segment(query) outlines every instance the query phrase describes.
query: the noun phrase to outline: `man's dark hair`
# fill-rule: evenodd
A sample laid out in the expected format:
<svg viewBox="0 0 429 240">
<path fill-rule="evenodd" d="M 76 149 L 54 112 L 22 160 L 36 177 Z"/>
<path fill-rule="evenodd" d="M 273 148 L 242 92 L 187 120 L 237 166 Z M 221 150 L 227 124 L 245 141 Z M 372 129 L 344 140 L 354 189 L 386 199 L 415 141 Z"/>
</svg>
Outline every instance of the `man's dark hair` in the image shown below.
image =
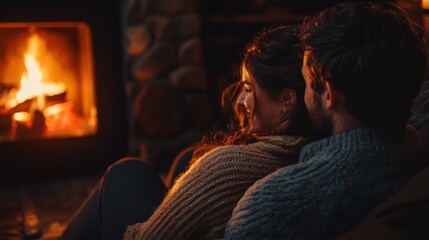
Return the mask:
<svg viewBox="0 0 429 240">
<path fill-rule="evenodd" d="M 312 82 L 311 87 L 318 93 L 325 91 L 325 82 L 329 82 L 333 87 L 345 96 L 345 107 L 349 113 L 353 114 L 360 122 L 368 127 L 379 128 L 396 128 L 405 126 L 410 114 L 411 105 L 419 90 L 427 69 L 427 52 L 422 29 L 408 18 L 405 12 L 391 3 L 353 3 L 341 3 L 320 13 L 319 15 L 306 19 L 303 24 L 302 41 L 308 57 L 306 67 L 309 71 Z"/>
</svg>

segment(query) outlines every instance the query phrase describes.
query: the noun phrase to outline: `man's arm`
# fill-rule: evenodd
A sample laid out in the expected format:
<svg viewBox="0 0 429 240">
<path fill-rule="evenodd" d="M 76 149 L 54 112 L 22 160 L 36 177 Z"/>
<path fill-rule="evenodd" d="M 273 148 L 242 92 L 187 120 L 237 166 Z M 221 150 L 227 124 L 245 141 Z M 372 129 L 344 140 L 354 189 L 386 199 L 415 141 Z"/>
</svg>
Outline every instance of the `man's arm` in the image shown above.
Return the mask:
<svg viewBox="0 0 429 240">
<path fill-rule="evenodd" d="M 411 124 L 421 133 L 425 140 L 425 144 L 429 146 L 429 81 L 425 81 L 422 85 L 421 90 L 419 94 L 415 100 L 412 107 L 412 114 L 410 120 L 409 118 L 409 123 Z"/>
<path fill-rule="evenodd" d="M 306 180 L 302 178 L 298 171 L 293 172 L 296 165 L 292 165 L 281 169 L 256 182 L 253 186 L 249 188 L 234 209 L 231 217 L 225 229 L 225 239 L 282 239 L 286 238 L 295 239 L 299 238 L 299 229 L 307 223 L 297 220 L 306 215 L 308 203 L 311 202 L 313 189 L 311 187 L 305 186 Z M 308 231 L 309 236 L 316 232 Z M 301 225 L 298 228 L 297 224 Z"/>
</svg>

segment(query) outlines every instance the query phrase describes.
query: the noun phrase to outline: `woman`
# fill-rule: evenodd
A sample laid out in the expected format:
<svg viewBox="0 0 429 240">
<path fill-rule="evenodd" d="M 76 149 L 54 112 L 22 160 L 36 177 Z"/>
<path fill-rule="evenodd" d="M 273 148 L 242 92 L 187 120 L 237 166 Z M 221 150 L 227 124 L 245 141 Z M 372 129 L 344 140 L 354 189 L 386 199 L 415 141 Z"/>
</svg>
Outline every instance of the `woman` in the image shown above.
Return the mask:
<svg viewBox="0 0 429 240">
<path fill-rule="evenodd" d="M 194 154 L 193 164 L 183 175 L 178 178 L 163 200 L 164 186 L 159 179 L 144 162 L 134 159 L 124 160 L 114 165 L 108 170 L 100 183 L 79 212 L 70 223 L 63 235 L 63 239 L 119 239 L 127 225 L 132 225 L 127 228 L 123 239 L 214 239 L 223 237 L 224 229 L 234 207 L 247 188 L 257 180 L 286 165 L 296 163 L 300 148 L 309 142 L 310 126 L 303 100 L 303 96 L 305 85 L 301 75 L 302 61 L 300 57 L 299 39 L 297 35 L 298 28 L 279 26 L 267 30 L 256 36 L 245 51 L 241 69 L 241 81 L 228 89 L 224 95 L 224 99 L 230 99 L 239 124 L 239 129 L 229 134 L 215 134 L 209 143 L 204 142 Z"/>
</svg>

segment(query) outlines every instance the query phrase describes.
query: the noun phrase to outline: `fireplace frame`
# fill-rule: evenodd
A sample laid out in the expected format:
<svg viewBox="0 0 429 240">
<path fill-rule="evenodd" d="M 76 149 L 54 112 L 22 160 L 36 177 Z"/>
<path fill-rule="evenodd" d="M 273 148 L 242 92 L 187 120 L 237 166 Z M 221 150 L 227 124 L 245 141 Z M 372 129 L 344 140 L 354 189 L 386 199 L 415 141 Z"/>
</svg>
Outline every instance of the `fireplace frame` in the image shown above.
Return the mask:
<svg viewBox="0 0 429 240">
<path fill-rule="evenodd" d="M 76 176 L 80 175 L 97 174 L 103 171 L 107 165 L 119 158 L 125 156 L 128 151 L 128 115 L 127 102 L 125 94 L 125 84 L 123 30 L 124 25 L 122 0 L 106 0 L 102 1 L 90 0 L 68 0 L 64 1 L 50 0 L 18 0 L 0 2 L 0 22 L 84 22 L 90 27 L 91 31 L 96 97 L 96 101 L 98 120 L 98 127 L 96 135 L 84 137 L 31 139 L 0 143 L 0 183 L 14 183 Z"/>
</svg>

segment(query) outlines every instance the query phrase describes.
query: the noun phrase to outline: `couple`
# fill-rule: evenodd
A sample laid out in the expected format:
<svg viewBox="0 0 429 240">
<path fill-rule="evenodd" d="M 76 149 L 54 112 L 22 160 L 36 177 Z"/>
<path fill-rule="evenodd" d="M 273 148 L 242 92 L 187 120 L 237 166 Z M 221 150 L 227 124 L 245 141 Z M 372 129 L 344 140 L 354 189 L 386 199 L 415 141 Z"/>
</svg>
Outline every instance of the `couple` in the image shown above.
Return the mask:
<svg viewBox="0 0 429 240">
<path fill-rule="evenodd" d="M 241 81 L 226 95 L 232 97 L 240 123 L 240 129 L 222 138 L 222 144 L 202 145 L 203 154 L 194 160 L 189 169 L 179 177 L 168 191 L 153 171 L 142 161 L 135 159 L 122 160 L 109 168 L 94 191 L 71 221 L 63 234 L 62 239 L 121 239 L 209 239 L 224 238 L 235 239 L 332 238 L 353 228 L 375 206 L 402 188 L 424 165 L 420 158 L 425 142 L 419 131 L 423 131 L 428 122 L 428 99 L 419 99 L 418 113 L 414 113 L 411 119 L 414 126 L 407 124 L 412 103 L 418 92 L 426 71 L 427 55 L 420 29 L 407 18 L 403 11 L 390 4 L 349 3 L 341 4 L 305 21 L 300 31 L 294 27 L 276 27 L 259 34 L 247 47 L 241 68 Z M 324 138 L 312 142 L 310 122 L 318 136 Z"/>
</svg>

